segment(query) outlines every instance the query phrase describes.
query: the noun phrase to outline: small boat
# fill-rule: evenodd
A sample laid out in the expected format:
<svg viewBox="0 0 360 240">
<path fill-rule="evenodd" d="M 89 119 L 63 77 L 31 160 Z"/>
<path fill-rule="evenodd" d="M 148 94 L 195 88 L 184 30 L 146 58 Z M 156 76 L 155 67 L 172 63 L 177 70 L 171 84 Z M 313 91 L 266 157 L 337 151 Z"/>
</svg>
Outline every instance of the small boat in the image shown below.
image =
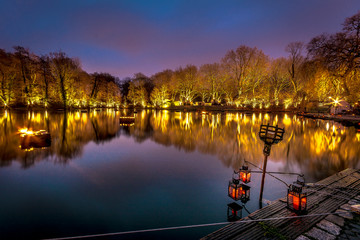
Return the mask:
<svg viewBox="0 0 360 240">
<path fill-rule="evenodd" d="M 34 131 L 32 131 L 27 129 L 23 129 L 21 130 L 20 131 L 20 145 L 21 149 L 39 148 L 50 147 L 51 145 L 51 137 L 50 133 L 44 130 Z"/>
</svg>

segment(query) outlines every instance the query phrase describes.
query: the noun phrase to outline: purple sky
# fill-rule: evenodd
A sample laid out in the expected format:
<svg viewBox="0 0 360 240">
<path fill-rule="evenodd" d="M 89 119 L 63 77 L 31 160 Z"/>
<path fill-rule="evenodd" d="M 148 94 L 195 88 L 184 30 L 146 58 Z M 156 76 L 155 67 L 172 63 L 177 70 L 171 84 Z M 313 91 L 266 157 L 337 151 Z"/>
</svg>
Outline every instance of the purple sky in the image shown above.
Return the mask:
<svg viewBox="0 0 360 240">
<path fill-rule="evenodd" d="M 141 1 L 133 0 L 124 1 L 118 0 L 63 0 L 59 1 L 39 0 L 0 0 L 0 47 L 8 51 L 12 51 L 12 46 L 18 45 L 30 48 L 30 50 L 39 55 L 55 51 L 62 50 L 72 57 L 77 57 L 81 60 L 83 69 L 90 73 L 95 72 L 108 72 L 121 78 L 140 72 L 150 75 L 168 68 L 172 69 L 189 64 L 201 65 L 207 63 L 218 62 L 228 50 L 234 49 L 243 44 L 253 47 L 256 46 L 272 57 L 286 56 L 285 47 L 289 42 L 296 41 L 308 42 L 311 38 L 325 32 L 332 33 L 340 30 L 344 19 L 357 13 L 360 9 L 360 0 L 201 0 L 145 0 Z"/>
</svg>

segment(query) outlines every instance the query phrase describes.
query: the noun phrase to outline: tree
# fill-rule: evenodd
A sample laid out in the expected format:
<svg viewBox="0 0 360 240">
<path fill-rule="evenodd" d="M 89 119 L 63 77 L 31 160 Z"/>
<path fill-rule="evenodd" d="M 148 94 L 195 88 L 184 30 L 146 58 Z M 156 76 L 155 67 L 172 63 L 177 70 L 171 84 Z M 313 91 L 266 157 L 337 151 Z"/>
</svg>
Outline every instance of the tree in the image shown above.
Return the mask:
<svg viewBox="0 0 360 240">
<path fill-rule="evenodd" d="M 206 92 L 202 94 L 203 102 L 205 97 L 209 96 L 210 101 L 214 103 L 215 102 L 220 103 L 221 101 L 221 91 L 222 85 L 220 79 L 220 66 L 217 62 L 212 64 L 205 64 L 200 67 L 200 78 L 199 85 L 201 86 L 199 92 Z"/>
<path fill-rule="evenodd" d="M 304 60 L 302 53 L 304 46 L 305 45 L 301 42 L 291 42 L 293 43 L 289 43 L 285 49 L 285 51 L 289 53 L 289 57 L 288 72 L 290 77 L 289 79 L 293 87 L 294 94 L 294 98 L 296 99 L 299 91 L 301 90 L 299 73 L 298 72 L 300 67 Z"/>
<path fill-rule="evenodd" d="M 50 84 L 54 83 L 53 82 L 53 79 L 51 73 L 50 63 L 50 59 L 48 55 L 44 55 L 40 57 L 39 62 L 40 71 L 42 76 L 43 81 L 44 93 L 43 99 L 45 107 L 48 105 L 50 96 L 49 94 Z"/>
<path fill-rule="evenodd" d="M 271 89 L 273 93 L 272 99 L 274 100 L 276 105 L 278 105 L 280 101 L 281 96 L 289 86 L 290 85 L 288 71 L 288 63 L 287 59 L 283 58 L 279 58 L 272 61 L 270 67 L 269 78 L 269 82 L 270 84 L 269 89 Z"/>
<path fill-rule="evenodd" d="M 156 106 L 162 106 L 168 102 L 170 101 L 170 92 L 177 92 L 175 91 L 170 91 L 173 90 L 171 82 L 172 74 L 173 76 L 173 71 L 168 69 L 161 72 L 157 73 L 151 77 L 153 83 L 155 87 L 151 93 L 150 99 L 152 103 Z M 173 96 L 173 102 L 174 100 L 174 94 Z"/>
<path fill-rule="evenodd" d="M 176 84 L 178 91 L 180 100 L 186 104 L 188 104 L 192 103 L 196 96 L 196 92 L 197 72 L 197 67 L 193 65 L 188 65 L 184 68 L 181 68 L 181 67 L 176 70 L 173 75 L 173 80 Z"/>
<path fill-rule="evenodd" d="M 238 98 L 243 101 L 247 98 L 245 94 L 249 91 L 255 92 L 255 88 L 260 82 L 262 78 L 259 78 L 260 75 L 257 74 L 261 72 L 259 68 L 263 69 L 267 57 L 262 51 L 257 49 L 256 47 L 252 48 L 244 45 L 240 45 L 235 51 L 233 50 L 228 51 L 225 56 L 222 60 L 223 65 L 224 65 L 229 77 L 237 84 L 233 87 L 236 87 L 238 94 Z"/>
<path fill-rule="evenodd" d="M 346 19 L 343 25 L 342 31 L 334 34 L 323 34 L 316 37 L 311 40 L 307 47 L 309 55 L 312 59 L 320 63 L 337 78 L 341 81 L 341 95 L 352 101 L 356 101 L 357 99 L 360 88 L 358 78 L 359 76 L 358 71 L 360 67 L 360 12 L 359 12 L 353 16 Z"/>
<path fill-rule="evenodd" d="M 14 101 L 15 103 L 16 95 L 21 95 L 21 87 L 20 89 L 21 84 L 17 84 L 16 78 L 17 74 L 17 70 L 15 64 L 15 60 L 14 56 L 10 53 L 5 52 L 3 49 L 0 49 L 0 99 L 4 105 L 5 106 L 10 106 Z"/>
<path fill-rule="evenodd" d="M 137 73 L 129 84 L 129 90 L 127 98 L 134 106 L 139 105 L 143 106 L 143 108 L 147 104 L 152 86 L 150 79 L 145 76 L 145 75 L 141 73 Z"/>
<path fill-rule="evenodd" d="M 50 53 L 51 63 L 50 64 L 52 77 L 55 79 L 59 95 L 62 103 L 65 109 L 69 107 L 69 105 L 73 103 L 74 97 L 76 90 L 73 85 L 76 74 L 79 69 L 79 63 L 73 59 L 68 57 L 64 52 L 59 51 L 59 52 Z"/>
</svg>

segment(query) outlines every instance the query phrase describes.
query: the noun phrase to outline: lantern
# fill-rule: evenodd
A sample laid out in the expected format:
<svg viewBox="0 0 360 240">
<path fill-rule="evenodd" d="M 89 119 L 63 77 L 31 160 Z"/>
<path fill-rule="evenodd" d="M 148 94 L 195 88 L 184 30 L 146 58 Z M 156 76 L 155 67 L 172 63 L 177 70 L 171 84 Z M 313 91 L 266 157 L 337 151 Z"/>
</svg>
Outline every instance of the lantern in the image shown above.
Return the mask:
<svg viewBox="0 0 360 240">
<path fill-rule="evenodd" d="M 248 169 L 248 166 L 244 165 L 243 165 L 239 172 L 240 176 L 240 180 L 244 183 L 249 183 L 251 180 L 251 170 Z"/>
<path fill-rule="evenodd" d="M 233 176 L 231 181 L 229 181 L 228 190 L 228 196 L 235 200 L 236 201 L 240 199 L 241 195 L 240 191 L 241 185 L 239 183 L 239 173 L 234 171 Z"/>
<path fill-rule="evenodd" d="M 295 183 L 289 186 L 287 197 L 287 204 L 288 208 L 289 208 L 295 212 L 300 213 L 302 213 L 306 211 L 307 205 L 307 193 L 302 191 L 303 186 L 297 183 Z"/>
<path fill-rule="evenodd" d="M 264 141 L 266 143 L 264 144 L 270 145 L 275 144 L 279 142 L 283 139 L 284 130 L 283 128 L 279 128 L 276 124 L 276 126 L 271 126 L 268 124 L 266 125 L 261 125 L 259 135 L 260 139 Z"/>
<path fill-rule="evenodd" d="M 240 187 L 241 192 L 241 196 L 240 198 L 241 202 L 245 203 L 250 200 L 250 187 L 244 184 L 241 184 L 241 189 Z"/>
<path fill-rule="evenodd" d="M 231 203 L 226 206 L 228 206 L 227 213 L 227 217 L 228 221 L 236 221 L 242 218 L 242 209 L 243 207 L 238 204 L 234 202 Z"/>
<path fill-rule="evenodd" d="M 247 202 L 250 198 L 250 187 L 244 184 L 239 184 L 239 182 L 237 181 L 231 181 L 229 182 L 228 191 L 228 196 L 234 200 L 236 201 L 240 200 L 243 202 Z"/>
</svg>

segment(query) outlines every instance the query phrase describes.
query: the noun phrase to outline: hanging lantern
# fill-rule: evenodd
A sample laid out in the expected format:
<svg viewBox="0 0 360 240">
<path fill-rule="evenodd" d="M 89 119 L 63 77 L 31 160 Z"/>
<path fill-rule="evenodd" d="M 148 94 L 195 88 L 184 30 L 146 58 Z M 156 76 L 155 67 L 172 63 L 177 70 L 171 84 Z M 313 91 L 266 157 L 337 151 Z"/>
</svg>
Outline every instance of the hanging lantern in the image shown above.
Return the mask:
<svg viewBox="0 0 360 240">
<path fill-rule="evenodd" d="M 240 180 L 244 183 L 249 183 L 251 180 L 251 170 L 248 169 L 248 166 L 244 165 L 243 165 L 239 172 L 240 176 Z"/>
<path fill-rule="evenodd" d="M 294 211 L 294 212 L 301 213 L 305 212 L 307 207 L 307 196 L 306 192 L 303 192 L 303 186 L 297 183 L 295 183 L 289 186 L 287 197 L 287 204 L 288 208 Z"/>
<path fill-rule="evenodd" d="M 228 190 L 228 196 L 230 197 L 236 201 L 240 199 L 241 198 L 241 194 L 240 191 L 241 185 L 239 183 L 239 173 L 234 171 L 233 176 L 231 181 L 229 181 Z"/>
<path fill-rule="evenodd" d="M 236 221 L 242 218 L 242 209 L 243 207 L 238 204 L 234 202 L 231 203 L 226 206 L 228 206 L 227 213 L 227 217 L 228 221 L 233 222 L 231 221 Z"/>
<path fill-rule="evenodd" d="M 240 200 L 243 202 L 247 202 L 250 198 L 250 187 L 244 184 L 239 184 L 239 182 L 237 181 L 231 181 L 229 182 L 228 191 L 228 196 L 234 200 L 236 201 Z"/>
</svg>

